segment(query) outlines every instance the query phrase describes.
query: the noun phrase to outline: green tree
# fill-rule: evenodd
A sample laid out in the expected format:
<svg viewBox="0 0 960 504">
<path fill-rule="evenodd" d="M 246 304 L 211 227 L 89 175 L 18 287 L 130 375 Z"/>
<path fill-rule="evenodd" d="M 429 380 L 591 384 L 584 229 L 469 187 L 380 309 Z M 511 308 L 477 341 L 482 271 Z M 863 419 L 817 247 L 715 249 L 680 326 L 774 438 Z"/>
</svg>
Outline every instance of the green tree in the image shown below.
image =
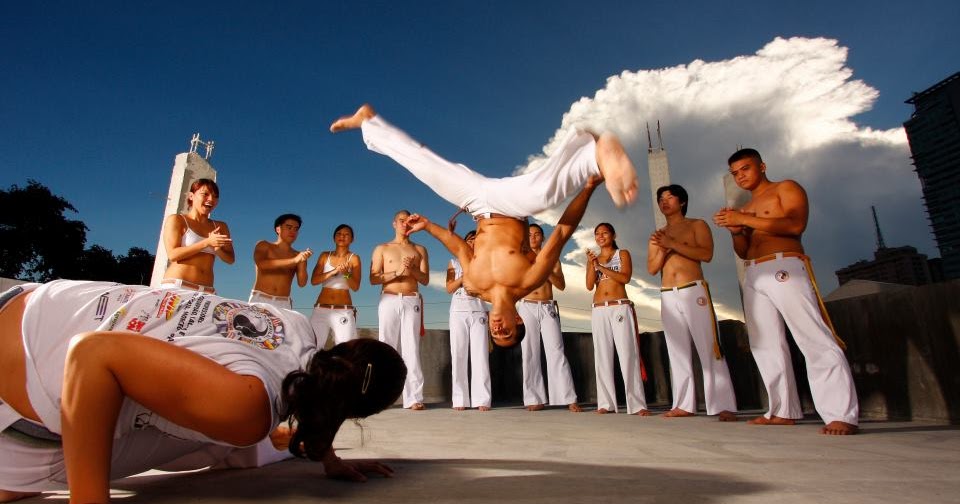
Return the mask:
<svg viewBox="0 0 960 504">
<path fill-rule="evenodd" d="M 77 213 L 76 209 L 62 197 L 52 194 L 48 188 L 33 180 L 29 180 L 26 187 L 12 186 L 7 190 L 0 190 L 0 276 L 41 282 L 59 278 L 74 278 L 77 269 L 78 259 L 84 251 L 87 227 L 82 221 L 68 218 L 66 212 Z"/>
<path fill-rule="evenodd" d="M 144 284 L 149 283 L 155 256 L 139 246 L 130 248 L 126 256 L 115 256 L 110 250 L 97 244 L 85 249 L 87 227 L 84 222 L 67 218 L 67 212 L 77 213 L 76 209 L 65 199 L 52 193 L 48 188 L 30 179 L 26 187 L 12 186 L 7 190 L 0 189 L 0 276 L 32 281 L 44 282 L 59 278 L 108 281 L 130 284 Z"/>
<path fill-rule="evenodd" d="M 115 281 L 126 284 L 139 285 L 148 285 L 151 277 L 155 260 L 155 255 L 142 248 L 137 247 L 133 247 L 128 250 L 127 255 L 117 257 L 118 266 Z"/>
</svg>

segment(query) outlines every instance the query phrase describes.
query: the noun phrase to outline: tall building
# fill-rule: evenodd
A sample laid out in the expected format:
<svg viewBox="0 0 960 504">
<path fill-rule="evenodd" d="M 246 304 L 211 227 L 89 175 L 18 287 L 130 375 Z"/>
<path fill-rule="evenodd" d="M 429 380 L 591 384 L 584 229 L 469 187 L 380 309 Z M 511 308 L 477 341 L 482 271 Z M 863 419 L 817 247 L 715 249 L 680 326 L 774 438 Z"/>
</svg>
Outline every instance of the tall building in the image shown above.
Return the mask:
<svg viewBox="0 0 960 504">
<path fill-rule="evenodd" d="M 657 131 L 659 147 L 654 149 L 650 133 L 649 124 L 647 124 L 648 142 L 648 166 L 653 208 L 653 213 L 655 221 L 655 229 L 660 229 L 666 226 L 665 216 L 660 212 L 656 192 L 659 187 L 665 186 L 670 184 L 669 164 L 668 163 L 667 153 L 663 146 L 659 120 L 657 123 Z"/>
<path fill-rule="evenodd" d="M 931 226 L 941 255 L 944 279 L 960 279 L 960 71 L 922 92 L 916 93 L 905 102 L 916 108 L 904 125 L 908 137 L 914 165 L 922 186 L 923 196 Z"/>
<path fill-rule="evenodd" d="M 192 138 L 189 152 L 178 154 L 175 159 L 163 217 L 177 213 L 183 213 L 188 210 L 187 195 L 191 184 L 197 179 L 204 178 L 216 181 L 217 173 L 209 162 L 214 146 L 214 142 L 201 142 L 198 132 Z M 163 242 L 162 229 L 163 220 L 161 220 L 161 228 L 150 285 L 155 287 L 160 285 L 168 264 L 168 256 Z M 205 155 L 201 156 L 197 151 L 199 146 L 205 146 Z"/>
<path fill-rule="evenodd" d="M 932 283 L 927 256 L 919 253 L 916 248 L 909 246 L 877 249 L 874 253 L 874 259 L 870 261 L 862 260 L 847 266 L 835 272 L 840 285 L 856 279 L 907 285 L 922 285 Z"/>
<path fill-rule="evenodd" d="M 835 271 L 839 284 L 843 285 L 852 280 L 868 280 L 893 284 L 914 285 L 922 285 L 932 283 L 933 281 L 927 256 L 919 253 L 915 248 L 910 246 L 898 247 L 887 247 L 880 228 L 875 208 L 871 206 L 874 222 L 876 238 L 876 248 L 873 261 L 862 260 Z"/>
</svg>

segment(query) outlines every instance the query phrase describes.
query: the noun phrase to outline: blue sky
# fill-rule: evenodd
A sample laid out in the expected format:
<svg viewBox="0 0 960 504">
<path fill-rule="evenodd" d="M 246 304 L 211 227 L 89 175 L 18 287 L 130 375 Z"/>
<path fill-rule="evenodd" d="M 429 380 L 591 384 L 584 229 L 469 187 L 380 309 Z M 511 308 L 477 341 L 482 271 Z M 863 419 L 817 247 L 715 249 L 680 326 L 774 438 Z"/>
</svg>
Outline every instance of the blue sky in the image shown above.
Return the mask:
<svg viewBox="0 0 960 504">
<path fill-rule="evenodd" d="M 194 131 L 217 143 L 212 162 L 218 171 L 223 198 L 213 216 L 230 224 L 239 258 L 233 266 L 217 264 L 216 285 L 223 295 L 245 298 L 253 281 L 252 248 L 258 239 L 273 239 L 273 217 L 292 210 L 306 219 L 297 246 L 328 250 L 334 226 L 345 221 L 358 231 L 354 248 L 368 268 L 373 245 L 391 238 L 390 218 L 396 209 L 409 208 L 441 221 L 454 210 L 391 161 L 365 150 L 358 134 L 329 135 L 328 123 L 369 100 L 383 115 L 444 155 L 491 176 L 507 176 L 541 151 L 561 127 L 573 104 L 606 88 L 610 76 L 644 75 L 697 61 L 720 64 L 753 55 L 778 38 L 827 38 L 845 50 L 842 66 L 876 93 L 847 119 L 858 128 L 883 131 L 899 128 L 912 109 L 902 101 L 960 69 L 960 7 L 949 1 L 885 2 L 596 2 L 411 2 L 195 3 L 173 2 L 39 2 L 0 4 L 0 186 L 36 179 L 73 203 L 90 229 L 87 240 L 122 253 L 132 246 L 155 249 L 173 157 L 186 149 Z M 877 191 L 887 244 L 912 244 L 936 256 L 919 201 L 919 187 L 901 143 L 895 142 L 892 171 L 903 172 L 909 191 Z M 872 254 L 872 229 L 840 242 L 834 219 L 813 212 L 811 224 L 825 230 L 806 241 L 827 291 L 836 285 L 832 270 Z M 689 112 L 664 126 L 671 159 L 715 159 L 720 174 L 731 148 L 706 151 L 700 135 L 740 126 L 724 117 L 689 123 Z M 718 253 L 707 275 L 723 290 L 715 296 L 732 307 L 735 303 L 726 241 L 716 232 Z M 427 288 L 427 327 L 446 326 L 446 294 Z M 796 177 L 807 184 L 813 206 L 836 197 L 818 171 Z M 449 255 L 427 236 L 421 238 L 431 252 L 431 270 L 444 270 Z M 817 147 L 856 162 L 865 151 L 827 142 Z M 646 229 L 638 229 L 630 248 L 638 265 L 644 258 Z M 355 301 L 360 306 L 374 306 L 378 292 L 365 282 Z M 296 306 L 309 307 L 319 289 L 295 289 Z M 849 174 L 839 178 L 851 188 L 884 181 Z M 638 219 L 651 220 L 649 206 L 643 198 L 633 211 Z M 661 89 L 647 101 L 669 103 L 672 95 Z M 360 325 L 375 325 L 374 309 L 366 307 Z M 565 329 L 583 328 L 587 323 L 566 318 Z M 666 109 L 641 121 L 674 116 Z M 673 180 L 684 185 L 684 172 L 678 167 Z M 635 159 L 643 179 L 647 160 Z M 697 214 L 705 218 L 714 206 L 704 205 Z M 576 257 L 569 257 L 570 274 L 576 275 Z M 802 164 L 807 157 L 783 157 Z M 754 144 L 745 132 L 740 143 Z"/>
</svg>

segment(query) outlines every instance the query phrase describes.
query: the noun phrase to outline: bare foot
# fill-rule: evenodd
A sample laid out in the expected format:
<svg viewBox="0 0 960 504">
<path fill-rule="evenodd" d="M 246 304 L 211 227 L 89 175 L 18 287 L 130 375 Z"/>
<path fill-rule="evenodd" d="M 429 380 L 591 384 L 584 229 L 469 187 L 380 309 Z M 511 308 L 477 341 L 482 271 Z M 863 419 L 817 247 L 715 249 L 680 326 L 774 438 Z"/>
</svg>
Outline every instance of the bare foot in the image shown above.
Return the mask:
<svg viewBox="0 0 960 504">
<path fill-rule="evenodd" d="M 410 406 L 409 410 L 417 410 L 415 411 L 425 410 L 425 405 L 422 403 L 418 402 Z"/>
<path fill-rule="evenodd" d="M 679 408 L 675 408 L 667 412 L 662 415 L 663 417 L 668 418 L 690 417 L 695 416 L 695 414 Z"/>
<path fill-rule="evenodd" d="M 735 422 L 739 420 L 736 414 L 732 412 L 724 410 L 718 414 L 718 421 L 723 422 Z"/>
<path fill-rule="evenodd" d="M 568 405 L 568 410 L 571 412 L 578 413 L 583 411 L 583 409 L 576 403 L 572 403 Z"/>
<path fill-rule="evenodd" d="M 762 416 L 751 419 L 746 424 L 755 425 L 795 425 L 796 421 L 792 419 L 783 418 L 775 416 L 768 417 Z"/>
<path fill-rule="evenodd" d="M 10 502 L 39 495 L 40 495 L 40 492 L 17 492 L 4 490 L 0 490 L 0 502 Z"/>
<path fill-rule="evenodd" d="M 374 117 L 376 113 L 370 104 L 364 104 L 351 116 L 344 116 L 336 120 L 330 127 L 330 132 L 335 133 L 346 130 L 359 128 L 364 120 Z"/>
<path fill-rule="evenodd" d="M 491 410 L 490 406 L 480 406 L 476 409 L 481 412 L 486 412 Z"/>
<path fill-rule="evenodd" d="M 452 409 L 456 411 L 465 411 L 466 409 L 465 407 L 461 406 L 459 407 L 453 407 Z"/>
<path fill-rule="evenodd" d="M 830 435 L 853 435 L 859 432 L 858 426 L 840 421 L 832 421 L 820 430 L 821 434 Z"/>
<path fill-rule="evenodd" d="M 611 412 L 604 408 L 598 408 L 595 413 L 598 414 L 607 414 Z"/>
<path fill-rule="evenodd" d="M 643 409 L 633 414 L 634 415 L 643 417 L 647 417 L 653 415 L 650 411 L 646 409 Z"/>
<path fill-rule="evenodd" d="M 630 159 L 624 150 L 618 138 L 610 133 L 604 133 L 596 140 L 596 156 L 600 171 L 604 178 L 607 189 L 617 207 L 632 204 L 636 198 L 638 189 L 636 171 Z"/>
<path fill-rule="evenodd" d="M 542 404 L 533 404 L 535 405 L 530 405 L 526 406 L 527 411 L 539 411 L 544 409 L 546 407 Z"/>
</svg>

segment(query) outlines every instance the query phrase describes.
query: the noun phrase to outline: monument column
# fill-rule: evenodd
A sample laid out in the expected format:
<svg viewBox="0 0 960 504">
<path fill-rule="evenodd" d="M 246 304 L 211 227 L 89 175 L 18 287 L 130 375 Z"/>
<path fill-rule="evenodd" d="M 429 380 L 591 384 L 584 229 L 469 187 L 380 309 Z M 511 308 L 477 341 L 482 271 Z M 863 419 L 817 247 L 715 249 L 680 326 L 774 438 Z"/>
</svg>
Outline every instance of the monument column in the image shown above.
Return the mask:
<svg viewBox="0 0 960 504">
<path fill-rule="evenodd" d="M 191 184 L 197 179 L 204 178 L 216 181 L 217 173 L 209 162 L 213 152 L 214 141 L 202 142 L 198 132 L 192 136 L 189 152 L 178 154 L 175 158 L 172 174 L 164 211 L 152 275 L 151 276 L 150 287 L 159 287 L 168 263 L 168 257 L 163 242 L 163 223 L 167 215 L 187 212 L 187 196 Z M 197 149 L 202 144 L 205 148 L 204 157 L 197 153 Z"/>
</svg>

